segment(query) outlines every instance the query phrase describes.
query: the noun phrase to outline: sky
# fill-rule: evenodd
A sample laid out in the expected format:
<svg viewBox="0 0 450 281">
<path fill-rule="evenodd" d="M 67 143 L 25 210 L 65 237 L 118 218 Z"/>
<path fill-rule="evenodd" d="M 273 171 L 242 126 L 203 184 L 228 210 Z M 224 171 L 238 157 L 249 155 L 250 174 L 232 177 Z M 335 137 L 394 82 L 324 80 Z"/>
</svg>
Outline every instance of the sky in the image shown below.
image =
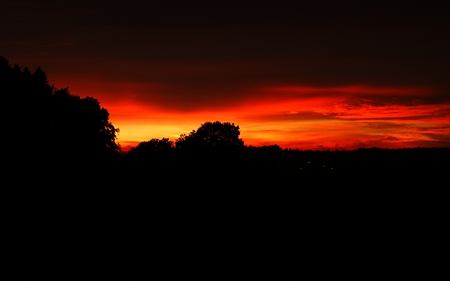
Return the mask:
<svg viewBox="0 0 450 281">
<path fill-rule="evenodd" d="M 70 92 L 81 97 L 95 97 L 110 114 L 110 121 L 119 129 L 118 140 L 124 151 L 142 141 L 166 137 L 172 140 L 195 129 L 207 121 L 231 122 L 239 126 L 244 144 L 257 146 L 277 144 L 284 148 L 315 149 L 354 149 L 362 147 L 398 148 L 413 147 L 450 147 L 450 16 L 442 1 L 188 1 L 113 1 L 0 0 L 0 54 L 14 64 L 34 70 L 39 66 L 45 71 L 51 84 L 58 88 L 69 87 Z"/>
</svg>

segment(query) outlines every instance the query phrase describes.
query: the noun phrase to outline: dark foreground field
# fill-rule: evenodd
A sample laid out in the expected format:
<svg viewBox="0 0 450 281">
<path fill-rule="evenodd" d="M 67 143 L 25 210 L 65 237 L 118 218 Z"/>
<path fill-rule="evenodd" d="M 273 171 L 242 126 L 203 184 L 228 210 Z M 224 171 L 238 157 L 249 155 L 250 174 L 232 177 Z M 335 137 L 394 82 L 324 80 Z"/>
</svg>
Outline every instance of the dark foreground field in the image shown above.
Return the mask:
<svg viewBox="0 0 450 281">
<path fill-rule="evenodd" d="M 157 155 L 150 159 L 132 159 L 121 157 L 98 166 L 79 163 L 52 164 L 44 161 L 26 165 L 19 163 L 11 164 L 2 187 L 2 220 L 3 227 L 2 252 L 8 253 L 7 267 L 20 267 L 17 272 L 35 270 L 50 276 L 62 272 L 68 276 L 77 275 L 91 268 L 97 275 L 129 276 L 147 274 L 151 276 L 155 270 L 172 274 L 208 269 L 218 272 L 227 272 L 241 268 L 248 268 L 250 263 L 261 262 L 261 271 L 280 263 L 284 266 L 299 265 L 301 259 L 320 262 L 324 259 L 362 263 L 379 255 L 382 261 L 400 262 L 406 259 L 418 262 L 430 260 L 447 251 L 449 219 L 450 149 L 416 149 L 394 150 L 364 149 L 356 151 L 316 152 L 308 151 L 251 151 L 244 154 L 208 155 Z"/>
</svg>

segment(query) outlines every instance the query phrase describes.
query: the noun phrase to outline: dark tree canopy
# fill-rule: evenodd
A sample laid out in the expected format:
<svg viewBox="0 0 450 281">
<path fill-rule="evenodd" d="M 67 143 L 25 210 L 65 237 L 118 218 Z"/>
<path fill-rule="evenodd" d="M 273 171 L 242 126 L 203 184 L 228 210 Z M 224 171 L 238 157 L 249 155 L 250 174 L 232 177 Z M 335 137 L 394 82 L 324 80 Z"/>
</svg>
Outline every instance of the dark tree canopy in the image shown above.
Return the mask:
<svg viewBox="0 0 450 281">
<path fill-rule="evenodd" d="M 243 141 L 239 138 L 240 132 L 239 126 L 235 126 L 234 123 L 214 121 L 216 122 L 207 122 L 203 124 L 196 130 L 194 130 L 187 135 L 183 134 L 176 141 L 176 147 L 180 149 L 209 150 L 226 150 L 243 147 L 244 145 Z"/>
<path fill-rule="evenodd" d="M 127 153 L 131 156 L 152 156 L 165 153 L 171 150 L 174 146 L 173 142 L 171 141 L 167 138 L 157 139 L 155 138 L 148 141 L 142 142 L 136 147 L 131 148 L 129 152 Z"/>
<path fill-rule="evenodd" d="M 56 89 L 49 84 L 47 76 L 39 66 L 34 72 L 30 72 L 27 67 L 22 70 L 18 65 L 11 66 L 6 58 L 0 56 L 0 93 L 4 103 L 9 109 L 2 112 L 9 112 L 5 117 L 6 123 L 3 128 L 9 139 L 10 146 L 16 154 L 28 157 L 39 155 L 53 155 L 61 159 L 81 158 L 86 160 L 100 157 L 120 151 L 120 147 L 116 142 L 116 134 L 118 130 L 109 121 L 109 114 L 107 110 L 101 107 L 99 101 L 91 97 L 81 98 L 69 93 L 68 88 L 62 89 Z"/>
<path fill-rule="evenodd" d="M 99 101 L 91 97 L 82 98 L 70 94 L 67 87 L 64 89 L 56 90 L 53 95 L 53 107 L 51 124 L 52 138 L 55 146 L 63 150 L 68 147 L 78 152 L 88 153 L 92 155 L 98 154 L 101 155 L 106 153 L 121 150 L 116 141 L 116 134 L 119 130 L 114 127 L 108 120 L 110 115 L 107 110 L 101 107 Z"/>
</svg>

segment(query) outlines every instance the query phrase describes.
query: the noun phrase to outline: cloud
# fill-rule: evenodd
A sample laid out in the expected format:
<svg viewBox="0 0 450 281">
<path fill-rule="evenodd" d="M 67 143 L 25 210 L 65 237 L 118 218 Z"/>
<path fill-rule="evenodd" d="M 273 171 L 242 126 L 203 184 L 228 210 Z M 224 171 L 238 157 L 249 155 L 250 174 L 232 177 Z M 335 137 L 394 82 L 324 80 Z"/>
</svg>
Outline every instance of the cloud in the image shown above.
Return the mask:
<svg viewBox="0 0 450 281">
<path fill-rule="evenodd" d="M 401 120 L 405 121 L 424 120 L 432 120 L 435 122 L 439 119 L 450 117 L 450 103 L 434 104 L 404 105 L 400 104 L 394 105 L 379 105 L 375 106 L 369 103 L 361 103 L 357 105 L 354 104 L 350 105 L 347 103 L 341 103 L 337 104 L 334 104 L 332 109 L 318 109 L 317 111 L 325 115 L 333 116 L 336 118 L 356 121 L 381 120 Z"/>
<path fill-rule="evenodd" d="M 414 96 L 426 96 L 432 93 L 430 89 L 424 88 L 396 87 L 381 87 L 365 85 L 351 85 L 347 86 L 324 87 L 304 86 L 295 86 L 273 87 L 266 89 L 271 92 L 296 94 L 305 95 L 332 95 L 336 94 L 345 95 L 349 95 L 353 96 L 355 95 L 374 96 L 372 95 L 381 96 L 387 95 L 390 96 L 405 96 L 405 95 L 409 97 Z"/>
<path fill-rule="evenodd" d="M 246 117 L 250 120 L 256 120 L 260 122 L 272 122 L 295 121 L 300 121 L 321 120 L 330 120 L 334 118 L 331 116 L 309 111 L 296 112 L 288 111 L 281 113 L 274 113 L 269 111 L 265 114 L 253 114 L 249 113 Z"/>
</svg>

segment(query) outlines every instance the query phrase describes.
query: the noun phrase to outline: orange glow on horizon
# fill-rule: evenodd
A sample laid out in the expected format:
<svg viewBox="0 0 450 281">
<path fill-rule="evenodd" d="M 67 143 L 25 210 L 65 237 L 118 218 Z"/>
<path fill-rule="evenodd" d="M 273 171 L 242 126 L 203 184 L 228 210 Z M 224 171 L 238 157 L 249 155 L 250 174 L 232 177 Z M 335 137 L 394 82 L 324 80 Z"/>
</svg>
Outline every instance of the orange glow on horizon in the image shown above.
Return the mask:
<svg viewBox="0 0 450 281">
<path fill-rule="evenodd" d="M 166 137 L 174 141 L 182 134 L 186 134 L 196 129 L 203 123 L 209 121 L 231 122 L 240 126 L 242 138 L 245 144 L 257 146 L 277 144 L 284 148 L 315 149 L 355 149 L 361 147 L 377 147 L 386 148 L 450 146 L 450 126 L 447 121 L 450 114 L 450 104 L 393 103 L 390 97 L 400 96 L 426 97 L 432 95 L 432 91 L 428 89 L 357 86 L 333 87 L 256 87 L 231 106 L 213 107 L 209 104 L 204 104 L 193 110 L 169 109 L 144 95 L 153 92 L 157 94 L 165 85 L 149 84 L 143 85 L 121 85 L 104 89 L 98 84 L 69 89 L 73 94 L 96 97 L 110 113 L 110 120 L 119 131 L 118 140 L 125 152 L 140 142 L 155 138 Z"/>
</svg>

